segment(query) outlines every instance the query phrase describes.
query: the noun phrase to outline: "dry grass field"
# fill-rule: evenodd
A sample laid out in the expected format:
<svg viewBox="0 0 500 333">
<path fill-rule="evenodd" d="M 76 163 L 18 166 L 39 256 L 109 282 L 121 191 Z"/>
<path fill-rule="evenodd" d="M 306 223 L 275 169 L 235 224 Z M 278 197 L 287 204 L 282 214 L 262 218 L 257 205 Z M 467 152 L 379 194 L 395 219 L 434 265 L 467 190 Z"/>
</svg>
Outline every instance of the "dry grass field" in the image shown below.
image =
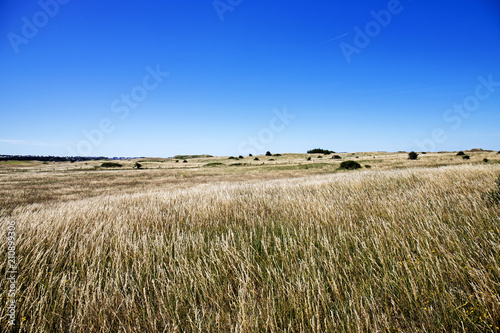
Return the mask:
<svg viewBox="0 0 500 333">
<path fill-rule="evenodd" d="M 2 279 L 0 286 L 1 331 L 42 332 L 310 332 L 500 332 L 500 194 L 496 181 L 500 175 L 500 153 L 480 151 L 468 153 L 470 161 L 446 152 L 421 154 L 416 161 L 408 160 L 408 153 L 343 153 L 340 160 L 333 160 L 330 155 L 285 154 L 278 156 L 247 157 L 236 160 L 220 157 L 189 159 L 185 163 L 171 159 L 147 159 L 140 161 L 144 169 L 132 169 L 136 160 L 122 161 L 122 168 L 100 168 L 102 161 L 49 163 L 33 162 L 0 162 L 0 236 L 7 245 L 9 225 L 16 225 L 15 255 L 17 262 L 14 329 L 8 323 L 9 281 Z M 364 168 L 351 171 L 338 171 L 340 161 L 357 160 Z M 2 277 L 9 270 L 6 244 L 0 259 Z"/>
</svg>

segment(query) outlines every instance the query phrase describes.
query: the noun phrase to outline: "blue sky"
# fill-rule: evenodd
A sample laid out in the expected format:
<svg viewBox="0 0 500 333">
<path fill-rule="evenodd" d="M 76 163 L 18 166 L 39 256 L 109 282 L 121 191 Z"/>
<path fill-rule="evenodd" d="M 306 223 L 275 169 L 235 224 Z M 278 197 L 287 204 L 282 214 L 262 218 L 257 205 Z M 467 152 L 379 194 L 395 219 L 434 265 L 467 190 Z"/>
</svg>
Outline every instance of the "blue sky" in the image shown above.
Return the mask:
<svg viewBox="0 0 500 333">
<path fill-rule="evenodd" d="M 51 0 L 31 1 L 5 0 L 0 3 L 0 154 L 139 156 L 166 156 L 203 153 L 222 155 L 273 152 L 302 152 L 317 147 L 338 151 L 457 150 L 473 148 L 500 149 L 500 6 L 495 0 L 455 1 L 405 0 L 377 1 L 254 1 L 242 0 L 178 1 L 162 0 L 140 1 Z"/>
</svg>

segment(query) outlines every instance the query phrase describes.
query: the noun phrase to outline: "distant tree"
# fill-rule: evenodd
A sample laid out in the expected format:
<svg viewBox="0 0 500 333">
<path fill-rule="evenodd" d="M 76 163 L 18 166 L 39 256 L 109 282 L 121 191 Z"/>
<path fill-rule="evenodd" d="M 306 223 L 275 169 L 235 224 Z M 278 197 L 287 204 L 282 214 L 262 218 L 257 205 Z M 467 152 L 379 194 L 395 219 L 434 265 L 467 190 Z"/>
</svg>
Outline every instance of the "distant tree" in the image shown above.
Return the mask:
<svg viewBox="0 0 500 333">
<path fill-rule="evenodd" d="M 272 156 L 271 152 L 269 151 L 267 151 L 265 155 L 268 156 Z"/>
<path fill-rule="evenodd" d="M 458 156 L 463 156 L 466 154 L 462 151 L 460 151 L 455 155 Z"/>
<path fill-rule="evenodd" d="M 461 157 L 465 160 L 469 160 L 470 158 L 470 156 L 468 155 L 464 155 Z"/>
<path fill-rule="evenodd" d="M 134 167 L 134 168 L 141 169 L 142 168 L 142 164 L 138 163 L 140 162 L 135 162 Z"/>
<path fill-rule="evenodd" d="M 332 153 L 336 153 L 334 151 L 322 149 L 320 148 L 317 148 L 309 150 L 308 149 L 307 153 L 312 154 L 318 154 L 318 153 L 327 155 Z"/>
<path fill-rule="evenodd" d="M 188 161 L 187 160 L 183 160 L 183 163 L 188 163 Z"/>
<path fill-rule="evenodd" d="M 250 154 L 247 156 L 251 157 L 254 155 Z"/>
<path fill-rule="evenodd" d="M 239 159 L 243 159 L 244 157 L 241 155 L 238 156 Z"/>
<path fill-rule="evenodd" d="M 318 158 L 322 158 L 322 156 L 320 155 L 318 156 L 316 157 Z"/>
<path fill-rule="evenodd" d="M 335 155 L 331 158 L 334 159 L 341 159 L 341 156 L 337 155 Z"/>
<path fill-rule="evenodd" d="M 306 158 L 307 161 L 310 161 L 311 159 L 310 155 L 309 157 Z"/>
<path fill-rule="evenodd" d="M 412 160 L 416 160 L 419 154 L 413 151 L 408 154 L 409 155 L 409 159 Z"/>
<path fill-rule="evenodd" d="M 254 160 L 257 161 L 260 159 L 257 157 L 255 157 Z"/>
</svg>

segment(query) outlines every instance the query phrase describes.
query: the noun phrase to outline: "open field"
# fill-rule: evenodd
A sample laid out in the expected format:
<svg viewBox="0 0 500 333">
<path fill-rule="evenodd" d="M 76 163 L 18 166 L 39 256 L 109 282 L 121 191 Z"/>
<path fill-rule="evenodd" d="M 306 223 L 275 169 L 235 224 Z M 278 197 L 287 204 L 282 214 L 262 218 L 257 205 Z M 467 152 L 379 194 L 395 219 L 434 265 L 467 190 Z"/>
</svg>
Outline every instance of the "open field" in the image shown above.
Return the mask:
<svg viewBox="0 0 500 333">
<path fill-rule="evenodd" d="M 103 161 L 48 163 L 0 163 L 0 235 L 6 241 L 8 223 L 15 223 L 17 236 L 16 255 L 18 259 L 16 325 L 26 332 L 137 332 L 178 331 L 212 332 L 293 331 L 338 332 L 500 332 L 500 203 L 491 194 L 498 188 L 494 181 L 500 176 L 500 155 L 495 152 L 468 152 L 471 160 L 464 160 L 453 153 L 422 153 L 416 161 L 408 161 L 408 153 L 342 153 L 340 161 L 318 154 L 285 154 L 278 156 L 247 157 L 236 160 L 220 157 L 190 159 L 185 163 L 171 159 L 144 159 L 142 170 L 132 169 L 136 160 L 118 161 L 124 167 L 109 169 L 99 167 Z M 2 331 L 7 331 L 8 282 L 3 278 L 0 287 Z M 354 171 L 338 171 L 340 163 L 346 160 L 357 160 L 364 168 Z M 2 251 L 0 265 L 3 276 L 7 271 L 7 251 Z"/>
</svg>

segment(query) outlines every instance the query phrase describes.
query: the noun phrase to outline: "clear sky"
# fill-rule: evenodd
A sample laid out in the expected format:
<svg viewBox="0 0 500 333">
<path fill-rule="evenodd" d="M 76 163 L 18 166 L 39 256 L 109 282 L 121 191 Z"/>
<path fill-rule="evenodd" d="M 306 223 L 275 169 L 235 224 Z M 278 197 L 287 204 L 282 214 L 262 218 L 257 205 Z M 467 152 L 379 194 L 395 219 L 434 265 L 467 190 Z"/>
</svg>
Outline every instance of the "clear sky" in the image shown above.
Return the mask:
<svg viewBox="0 0 500 333">
<path fill-rule="evenodd" d="M 500 6 L 497 0 L 285 1 L 213 0 L 188 1 L 158 0 L 141 1 L 123 0 L 98 1 L 94 0 L 1 0 L 0 5 L 0 154 L 139 156 L 165 157 L 181 154 L 235 155 L 253 153 L 303 152 L 316 147 L 338 151 L 458 150 L 471 148 L 500 149 Z"/>
</svg>

